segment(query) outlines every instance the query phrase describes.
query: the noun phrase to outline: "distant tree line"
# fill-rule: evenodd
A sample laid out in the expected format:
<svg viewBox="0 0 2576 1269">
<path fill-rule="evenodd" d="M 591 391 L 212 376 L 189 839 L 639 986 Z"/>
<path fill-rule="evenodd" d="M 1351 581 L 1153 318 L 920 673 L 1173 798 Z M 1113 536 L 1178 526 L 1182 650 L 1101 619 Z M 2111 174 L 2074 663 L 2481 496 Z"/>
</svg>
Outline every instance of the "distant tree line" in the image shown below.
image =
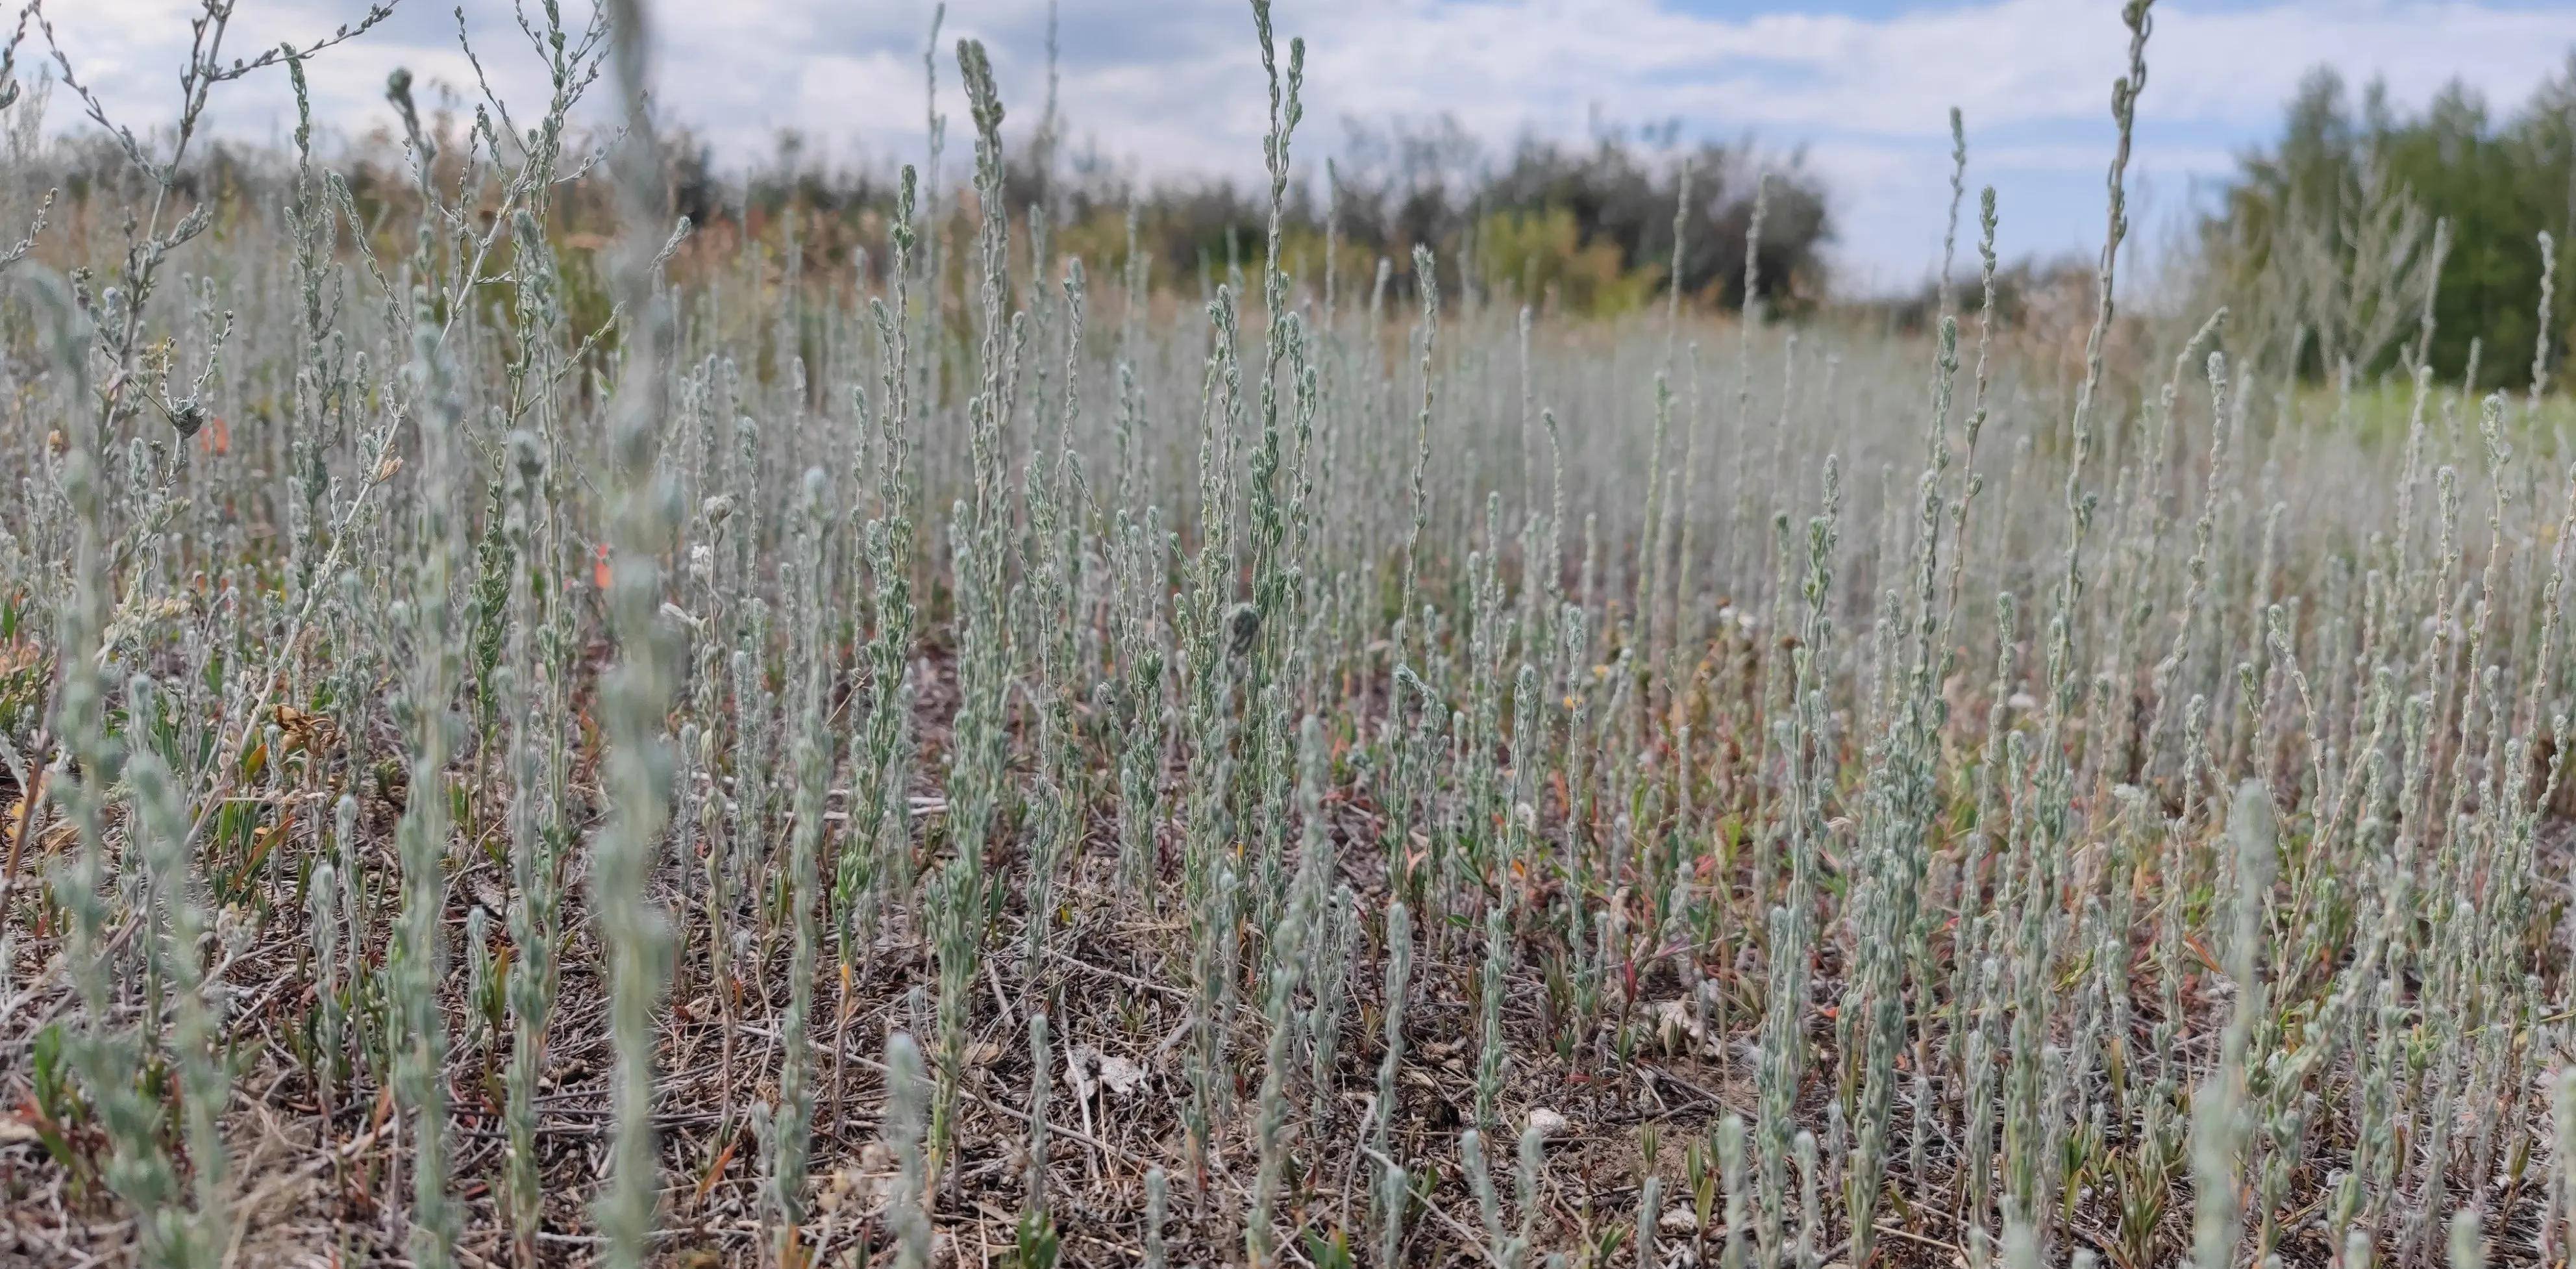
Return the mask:
<svg viewBox="0 0 2576 1269">
<path fill-rule="evenodd" d="M 1825 191 L 1796 155 L 1768 158 L 1750 144 L 1677 144 L 1678 128 L 1600 131 L 1582 144 L 1525 136 L 1498 160 L 1451 119 L 1422 124 L 1348 125 L 1345 143 L 1326 160 L 1324 146 L 1299 148 L 1305 180 L 1292 186 L 1285 239 L 1292 272 L 1319 282 L 1329 236 L 1336 240 L 1336 281 L 1363 300 L 1380 257 L 1394 262 L 1392 286 L 1409 291 L 1412 246 L 1430 245 L 1453 293 L 1599 316 L 1659 301 L 1669 287 L 1677 211 L 1684 239 L 1680 285 L 1689 303 L 1736 308 L 1744 302 L 1747 248 L 1758 194 L 1764 209 L 1755 282 L 1761 300 L 1777 310 L 1815 303 L 1827 284 L 1822 250 L 1833 232 Z M 1011 160 L 1007 189 L 1017 216 L 1039 208 L 1050 222 L 1055 246 L 1099 263 L 1126 258 L 1129 215 L 1158 284 L 1192 286 L 1222 282 L 1232 270 L 1254 273 L 1267 217 L 1267 190 L 1222 179 L 1139 181 L 1090 154 L 1035 147 Z M 739 224 L 757 234 L 794 214 L 809 254 L 877 250 L 892 197 L 890 168 L 824 165 L 790 137 L 773 158 L 731 177 L 708 146 L 686 147 L 673 175 L 681 208 L 703 225 Z"/>
<path fill-rule="evenodd" d="M 2234 342 L 2259 341 L 2266 357 L 2296 356 L 2298 369 L 2314 377 L 2371 376 L 2412 366 L 2423 357 L 2446 382 L 2469 378 L 2482 388 L 2527 385 L 2545 321 L 2550 324 L 2546 352 L 2553 367 L 2576 323 L 2576 110 L 2576 53 L 2565 68 L 2512 113 L 2498 116 L 2471 86 L 2456 81 L 2418 113 L 2402 112 L 2377 82 L 2355 93 L 2330 69 L 2313 70 L 2290 101 L 2279 140 L 2242 158 L 2237 178 L 2199 230 L 2207 284 L 2238 310 Z M 2543 232 L 2553 237 L 2557 296 L 2547 318 L 2543 313 Z M 2428 340 L 2421 321 L 2429 292 L 2433 323 Z"/>
<path fill-rule="evenodd" d="M 1662 302 L 1669 293 L 1677 212 L 1684 240 L 1679 285 L 1688 305 L 1734 309 L 1745 303 L 1746 259 L 1757 196 L 1763 207 L 1755 288 L 1772 311 L 1808 309 L 1826 297 L 1824 249 L 1834 231 L 1825 190 L 1798 154 L 1768 155 L 1752 143 L 1684 142 L 1678 123 L 1631 130 L 1597 126 L 1579 143 L 1527 135 L 1497 153 L 1448 118 L 1377 126 L 1347 121 L 1339 144 L 1301 138 L 1283 238 L 1291 272 L 1320 288 L 1329 240 L 1344 304 L 1365 303 L 1380 259 L 1391 262 L 1390 291 L 1409 296 L 1414 245 L 1435 250 L 1444 291 L 1454 297 L 1599 317 Z M 1267 189 L 1222 178 L 1140 179 L 1090 152 L 1039 136 L 1010 155 L 1006 186 L 1023 253 L 1032 212 L 1045 218 L 1053 250 L 1086 258 L 1096 271 L 1128 260 L 1130 219 L 1154 286 L 1192 291 L 1256 272 L 1268 214 Z M 749 161 L 681 133 L 669 145 L 674 206 L 696 226 L 674 267 L 725 267 L 745 240 L 794 247 L 811 284 L 862 261 L 875 274 L 885 269 L 898 162 L 830 157 L 792 132 Z M 293 184 L 293 156 L 273 147 L 229 141 L 213 144 L 177 180 L 181 199 L 230 210 L 219 226 L 272 220 Z M 330 162 L 345 176 L 353 208 L 380 252 L 407 252 L 419 202 L 399 140 L 383 127 L 354 136 Z M 43 251 L 83 251 L 97 222 L 79 210 L 117 197 L 128 168 L 112 141 L 86 132 L 41 146 L 39 183 L 62 189 L 65 229 Z M 598 299 L 586 252 L 614 229 L 614 205 L 598 172 L 592 170 L 556 193 L 549 232 L 572 248 L 566 264 L 578 308 Z M 969 152 L 952 140 L 935 187 L 920 192 L 933 229 L 962 246 L 973 223 Z M 444 188 L 462 176 L 468 118 L 442 109 L 422 121 L 440 150 L 433 172 Z M 952 267 L 970 253 L 947 252 Z"/>
</svg>

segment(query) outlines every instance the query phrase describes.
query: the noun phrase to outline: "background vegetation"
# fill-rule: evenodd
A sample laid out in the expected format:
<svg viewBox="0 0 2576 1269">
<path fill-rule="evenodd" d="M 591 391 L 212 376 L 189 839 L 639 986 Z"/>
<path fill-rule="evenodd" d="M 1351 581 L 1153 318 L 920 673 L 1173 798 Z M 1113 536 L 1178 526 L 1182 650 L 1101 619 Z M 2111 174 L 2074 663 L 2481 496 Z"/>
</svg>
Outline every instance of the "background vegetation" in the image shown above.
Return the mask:
<svg viewBox="0 0 2576 1269">
<path fill-rule="evenodd" d="M 2576 324 L 2576 305 L 2548 302 L 2542 291 L 2549 272 L 2534 266 L 2547 251 L 2561 280 L 2576 267 L 2576 51 L 2564 71 L 2500 117 L 2474 84 L 2456 81 L 2417 114 L 2400 111 L 2377 83 L 2355 95 L 2331 69 L 2313 71 L 2289 105 L 2279 141 L 2245 157 L 2240 176 L 2201 229 L 2205 268 L 2241 314 L 2267 324 L 2306 330 L 2299 363 L 2311 376 L 2332 377 L 2346 361 L 2366 377 L 2394 368 L 2412 352 L 2426 358 L 2438 376 L 2489 390 L 2529 379 L 2519 353 L 2541 341 L 2562 349 Z M 2411 319 L 2431 295 L 2431 325 L 2419 329 Z"/>
</svg>

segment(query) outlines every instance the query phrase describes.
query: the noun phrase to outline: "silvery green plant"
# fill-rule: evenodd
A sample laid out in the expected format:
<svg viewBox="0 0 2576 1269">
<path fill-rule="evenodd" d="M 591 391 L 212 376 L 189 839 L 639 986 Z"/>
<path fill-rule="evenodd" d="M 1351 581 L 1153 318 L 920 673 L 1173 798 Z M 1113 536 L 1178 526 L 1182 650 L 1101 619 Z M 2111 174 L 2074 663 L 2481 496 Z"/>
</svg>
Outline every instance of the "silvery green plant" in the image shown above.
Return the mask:
<svg viewBox="0 0 2576 1269">
<path fill-rule="evenodd" d="M 1529 1251 L 1525 1235 L 1506 1232 L 1500 1195 L 1492 1174 L 1482 1133 L 1470 1128 L 1461 1136 L 1460 1149 L 1462 1162 L 1481 1217 L 1486 1239 L 1485 1257 L 1501 1269 L 1517 1269 L 1526 1261 Z M 1641 1206 L 1641 1222 L 1652 1220 Z"/>
<path fill-rule="evenodd" d="M 1359 944 L 1358 898 L 1346 884 L 1335 889 L 1320 918 L 1320 947 L 1310 951 L 1308 991 L 1310 998 L 1303 1021 L 1303 1043 L 1308 1055 L 1308 1078 L 1314 1119 L 1327 1115 L 1327 1099 L 1334 1086 L 1342 1023 L 1349 1000 L 1349 975 Z"/>
<path fill-rule="evenodd" d="M 1248 1255 L 1255 1266 L 1271 1264 L 1277 1252 L 1275 1217 L 1287 1163 L 1290 1061 L 1301 1020 L 1291 1011 L 1298 994 L 1314 978 L 1317 936 L 1329 933 L 1318 928 L 1328 839 L 1323 806 L 1324 766 L 1321 723 L 1310 715 L 1300 726 L 1298 796 L 1302 836 L 1298 864 L 1287 908 L 1274 930 L 1265 956 L 1263 1021 L 1268 1037 L 1255 1109 L 1258 1166 L 1245 1225 Z"/>
<path fill-rule="evenodd" d="M 184 1196 L 173 1187 L 156 1205 L 137 1205 L 147 1260 L 172 1267 L 218 1265 L 232 1236 L 227 1158 L 219 1127 L 230 1087 L 222 1046 L 223 1012 L 213 992 L 214 914 L 205 906 L 201 883 L 184 854 L 187 819 L 179 801 L 175 775 L 155 752 L 131 754 L 123 771 L 132 795 L 131 816 L 150 895 L 150 960 L 166 965 L 174 1020 L 166 1039 L 177 1068 L 179 1116 L 190 1172 Z M 157 712 L 157 687 L 140 675 L 129 681 L 126 694 L 131 709 Z"/>
<path fill-rule="evenodd" d="M 537 1101 L 544 1045 L 559 985 L 562 829 L 553 800 L 557 788 L 547 755 L 562 735 L 550 649 L 545 644 L 543 626 L 551 595 L 539 567 L 543 459 L 537 436 L 516 430 L 506 440 L 508 499 L 499 535 L 508 539 L 513 561 L 509 586 L 510 621 L 500 682 L 511 722 L 508 767 L 512 798 L 508 822 L 512 884 L 508 924 L 515 955 L 510 964 L 506 989 L 512 1042 L 505 1077 L 510 1154 L 505 1188 L 514 1237 L 514 1253 L 523 1265 L 535 1264 L 544 1190 L 537 1158 Z"/>
<path fill-rule="evenodd" d="M 18 81 L 16 63 L 19 50 L 25 39 L 31 9 L 23 11 L 5 43 L 0 43 L 0 113 L 18 107 L 20 116 L 8 116 L 9 123 L 15 126 L 23 116 L 40 114 L 41 107 L 31 109 L 22 84 Z M 24 259 L 44 229 L 47 216 L 59 191 L 49 187 L 39 198 L 24 234 L 13 243 L 0 244 L 0 273 Z"/>
<path fill-rule="evenodd" d="M 649 29 L 641 4 L 620 0 L 610 6 L 611 57 L 626 133 L 612 163 L 626 228 L 612 270 L 620 306 L 632 324 L 607 438 L 610 550 L 607 560 L 610 627 L 619 644 L 619 663 L 606 677 L 601 698 L 607 744 L 608 822 L 591 842 L 592 898 L 609 955 L 611 1029 L 617 1066 L 609 1181 L 597 1207 L 607 1263 L 622 1269 L 642 1265 L 659 1189 L 652 1117 L 655 1057 L 651 1018 L 668 971 L 668 921 L 646 892 L 665 822 L 672 761 L 662 728 L 672 680 L 669 633 L 661 626 L 659 552 L 675 520 L 674 500 L 657 463 L 669 412 L 665 360 L 672 337 L 668 295 L 656 278 L 663 256 L 649 227 L 661 223 L 660 147 L 647 105 Z"/>
<path fill-rule="evenodd" d="M 1480 1037 L 1475 1082 L 1475 1120 L 1487 1126 L 1495 1122 L 1497 1102 L 1505 1070 L 1506 1048 L 1502 1019 L 1508 967 L 1506 962 L 1507 926 L 1504 911 L 1498 906 L 1487 910 L 1485 921 L 1485 954 L 1479 978 Z"/>
<path fill-rule="evenodd" d="M 402 879 L 402 902 L 391 969 L 401 1042 L 396 1073 L 398 1096 L 410 1112 L 413 1252 L 431 1267 L 449 1264 L 460 1232 L 449 1192 L 445 1066 L 449 1038 L 440 988 L 447 972 L 444 919 L 451 811 L 448 765 L 454 739 L 450 706 L 459 666 L 453 630 L 457 529 L 454 485 L 462 407 L 448 362 L 428 336 L 426 320 L 416 320 L 414 377 L 425 407 L 418 421 L 425 477 L 408 567 L 407 622 L 414 652 L 403 708 L 410 718 L 408 794 L 397 837 Z"/>
<path fill-rule="evenodd" d="M 1144 1262 L 1148 1269 L 1165 1269 L 1168 1265 L 1168 1252 L 1163 1232 L 1168 1216 L 1168 1180 L 1163 1170 L 1158 1167 L 1148 1171 L 1145 1179 L 1146 1197 L 1144 1244 Z"/>
<path fill-rule="evenodd" d="M 887 1092 L 885 1135 L 896 1165 L 895 1182 L 887 1202 L 887 1223 L 892 1234 L 896 1264 L 906 1269 L 929 1269 L 932 1247 L 930 1172 L 925 1149 L 931 1098 L 919 1049 L 909 1036 L 899 1033 L 889 1038 L 885 1065 Z"/>
<path fill-rule="evenodd" d="M 1381 1249 L 1391 1251 L 1399 1236 L 1405 1187 L 1402 1168 L 1391 1155 L 1391 1126 L 1397 1103 L 1397 1080 L 1402 1067 L 1405 1042 L 1405 1012 L 1411 986 L 1413 939 L 1409 910 L 1400 901 L 1387 907 L 1382 940 L 1386 964 L 1382 992 L 1382 1051 L 1369 1118 L 1371 1136 L 1367 1152 L 1378 1160 L 1379 1185 L 1372 1189 Z"/>
<path fill-rule="evenodd" d="M 2193 1249 L 2196 1266 L 2213 1269 L 2230 1262 L 2238 1240 L 2238 1191 L 2245 1153 L 2251 1149 L 2254 1124 L 2247 1104 L 2248 1050 L 2262 1006 L 2263 986 L 2260 975 L 2264 914 L 2273 879 L 2276 829 L 2270 791 L 2258 782 L 2249 781 L 2236 792 L 2229 825 L 2236 896 L 2228 946 L 2228 971 L 2237 996 L 2222 1041 L 2217 1068 L 2193 1098 L 2193 1171 L 2198 1192 Z"/>
<path fill-rule="evenodd" d="M 781 1061 L 770 1184 L 777 1223 L 774 1252 L 781 1264 L 798 1264 L 803 1258 L 801 1228 L 806 1218 L 806 1172 L 812 1149 L 815 1071 L 811 1036 L 814 979 L 824 900 L 819 877 L 829 779 L 833 766 L 827 697 L 829 657 L 824 641 L 826 615 L 822 600 L 829 586 L 825 555 L 824 474 L 817 468 L 807 470 L 798 515 L 797 570 L 800 605 L 795 615 L 798 721 L 792 743 L 796 770 L 785 894 L 792 929 L 789 968 L 790 1000 L 780 1021 Z"/>
</svg>

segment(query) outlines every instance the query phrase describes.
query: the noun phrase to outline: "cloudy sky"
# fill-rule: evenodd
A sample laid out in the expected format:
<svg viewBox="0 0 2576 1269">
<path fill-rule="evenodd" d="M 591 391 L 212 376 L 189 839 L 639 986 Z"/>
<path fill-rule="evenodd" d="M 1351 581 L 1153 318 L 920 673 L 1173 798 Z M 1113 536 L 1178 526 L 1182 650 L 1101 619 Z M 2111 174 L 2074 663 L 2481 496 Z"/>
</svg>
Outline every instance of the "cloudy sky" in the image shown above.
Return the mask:
<svg viewBox="0 0 2576 1269">
<path fill-rule="evenodd" d="M 1579 139 L 1599 120 L 1629 125 L 1678 120 L 1682 138 L 1753 139 L 1775 152 L 1799 151 L 1838 197 L 1837 267 L 1858 290 L 1902 285 L 1928 275 L 1937 256 L 1947 177 L 1947 108 L 1966 112 L 1973 183 L 1998 187 L 2006 253 L 2089 251 L 2100 235 L 2108 88 L 2125 52 L 2115 0 L 1277 0 L 1279 30 L 1309 41 L 1308 114 L 1298 154 L 1311 162 L 1345 143 L 1345 120 L 1451 117 L 1498 152 L 1525 131 Z M 2454 78 L 2468 78 L 2501 111 L 2565 68 L 2576 41 L 2576 0 L 2168 0 L 2158 5 L 2137 162 L 2142 227 L 2168 223 L 2276 126 L 2281 105 L 2310 66 L 2330 63 L 2356 83 L 2382 76 L 2401 105 L 2421 104 Z M 659 57 L 665 103 L 723 151 L 766 154 L 791 126 L 836 159 L 884 163 L 917 157 L 923 144 L 922 51 L 932 0 L 662 0 Z M 1237 0 L 1061 0 L 1062 103 L 1070 139 L 1143 176 L 1258 173 L 1265 102 L 1247 8 Z M 171 119 L 193 0 L 54 0 L 59 41 L 118 122 L 139 130 Z M 453 0 L 406 0 L 392 21 L 314 64 L 318 118 L 350 136 L 385 125 L 384 75 L 404 65 L 431 84 L 470 84 Z M 1024 137 L 1042 101 L 1047 0 L 953 0 L 942 44 L 973 35 L 991 48 L 1015 132 Z M 463 0 L 463 24 L 504 96 L 528 111 L 543 99 L 541 67 L 503 0 Z M 242 53 L 356 18 L 366 0 L 241 0 L 228 50 Z M 253 138 L 279 134 L 289 113 L 282 72 L 229 86 L 216 101 L 219 128 Z M 965 127 L 952 54 L 942 52 L 942 106 Z M 58 93 L 54 126 L 80 123 Z"/>
</svg>

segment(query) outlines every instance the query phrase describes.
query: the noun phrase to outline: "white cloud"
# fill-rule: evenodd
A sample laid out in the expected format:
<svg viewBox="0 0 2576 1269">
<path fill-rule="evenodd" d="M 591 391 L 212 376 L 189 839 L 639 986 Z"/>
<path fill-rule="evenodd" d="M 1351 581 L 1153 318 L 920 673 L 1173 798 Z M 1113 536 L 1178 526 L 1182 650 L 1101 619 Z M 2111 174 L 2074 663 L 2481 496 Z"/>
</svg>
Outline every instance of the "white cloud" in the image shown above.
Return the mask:
<svg viewBox="0 0 2576 1269">
<path fill-rule="evenodd" d="M 1525 131 L 1579 137 L 1592 116 L 1623 123 L 1681 118 L 1686 136 L 1755 136 L 1773 148 L 1799 146 L 1840 197 L 1841 258 L 1856 277 L 1898 278 L 1928 268 L 1947 191 L 1947 109 L 1960 105 L 1971 128 L 1972 178 L 2000 186 L 2010 247 L 2058 251 L 2099 233 L 2098 173 L 2108 153 L 2107 86 L 2124 64 L 2117 6 L 2104 0 L 2000 0 L 1927 6 L 1889 18 L 1779 11 L 1724 17 L 1684 13 L 1673 0 L 1281 0 L 1279 33 L 1308 37 L 1308 122 L 1299 156 L 1310 163 L 1342 142 L 1339 119 L 1446 114 L 1492 145 Z M 2190 181 L 2226 172 L 2232 149 L 2269 133 L 2283 102 L 2310 66 L 2330 63 L 2356 81 L 2383 76 L 2397 102 L 2417 105 L 2460 75 L 2508 107 L 2566 64 L 2576 9 L 2469 0 L 2287 0 L 2263 5 L 2169 2 L 2158 8 L 2136 170 L 2161 199 L 2180 199 Z M 764 152 L 777 131 L 794 127 L 831 153 L 914 157 L 924 141 L 920 58 L 929 0 L 852 5 L 828 0 L 659 5 L 661 94 L 670 111 L 727 152 Z M 1067 0 L 1063 17 L 1062 103 L 1072 137 L 1147 175 L 1257 173 L 1264 102 L 1248 12 L 1232 0 Z M 64 45 L 121 122 L 166 123 L 176 99 L 166 79 L 185 49 L 188 0 L 94 0 L 55 18 Z M 388 26 L 314 64 L 321 118 L 348 135 L 383 125 L 382 77 L 397 64 L 452 86 L 470 82 L 447 11 L 407 5 Z M 950 44 L 961 35 L 990 41 L 1016 132 L 1034 126 L 1043 92 L 1045 0 L 956 0 L 941 44 L 941 106 L 951 117 L 951 175 L 962 169 L 966 128 Z M 468 0 L 468 25 L 504 97 L 533 104 L 544 93 L 541 67 L 500 0 Z M 250 0 L 228 46 L 244 52 L 356 18 L 363 0 Z M 228 89 L 220 125 L 255 138 L 282 131 L 287 99 L 281 75 Z"/>
</svg>

